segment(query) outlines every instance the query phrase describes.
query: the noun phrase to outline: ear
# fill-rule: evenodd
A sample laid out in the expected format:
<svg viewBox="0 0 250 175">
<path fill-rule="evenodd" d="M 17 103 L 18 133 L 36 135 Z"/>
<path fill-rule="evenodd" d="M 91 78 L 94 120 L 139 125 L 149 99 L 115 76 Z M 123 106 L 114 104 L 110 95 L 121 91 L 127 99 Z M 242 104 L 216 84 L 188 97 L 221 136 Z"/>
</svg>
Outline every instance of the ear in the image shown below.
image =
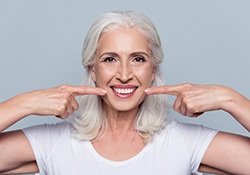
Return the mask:
<svg viewBox="0 0 250 175">
<path fill-rule="evenodd" d="M 96 73 L 95 66 L 92 66 L 90 69 L 90 74 L 93 81 L 96 82 Z"/>
</svg>

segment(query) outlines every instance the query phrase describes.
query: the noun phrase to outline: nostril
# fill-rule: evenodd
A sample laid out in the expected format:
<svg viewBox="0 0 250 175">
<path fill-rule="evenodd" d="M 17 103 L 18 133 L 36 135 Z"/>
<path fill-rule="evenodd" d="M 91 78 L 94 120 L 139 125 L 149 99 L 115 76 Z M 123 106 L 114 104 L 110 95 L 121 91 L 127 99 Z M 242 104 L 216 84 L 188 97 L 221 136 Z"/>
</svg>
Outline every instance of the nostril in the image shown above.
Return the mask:
<svg viewBox="0 0 250 175">
<path fill-rule="evenodd" d="M 131 78 L 132 80 L 134 76 L 130 68 L 126 67 L 127 68 L 123 67 L 120 67 L 118 70 L 117 75 L 116 73 L 116 78 L 120 80 L 121 82 L 125 83 L 131 80 Z"/>
<path fill-rule="evenodd" d="M 124 84 L 129 82 L 129 81 L 133 79 L 133 76 L 129 75 L 123 75 L 121 76 L 117 76 L 117 79 L 123 83 L 124 83 Z"/>
</svg>

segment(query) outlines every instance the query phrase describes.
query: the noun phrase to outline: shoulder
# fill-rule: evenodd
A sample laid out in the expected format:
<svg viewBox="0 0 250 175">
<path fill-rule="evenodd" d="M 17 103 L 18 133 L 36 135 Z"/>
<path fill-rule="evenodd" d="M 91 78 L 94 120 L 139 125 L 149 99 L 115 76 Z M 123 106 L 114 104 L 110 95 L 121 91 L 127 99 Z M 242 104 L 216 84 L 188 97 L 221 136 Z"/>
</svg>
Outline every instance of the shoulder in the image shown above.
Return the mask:
<svg viewBox="0 0 250 175">
<path fill-rule="evenodd" d="M 60 159 L 60 158 L 63 151 L 65 155 L 69 155 L 69 152 L 72 138 L 72 134 L 73 126 L 70 122 L 65 120 L 65 121 L 60 122 L 51 124 L 44 124 L 33 126 L 23 129 L 22 130 L 31 144 L 36 159 L 37 165 L 38 163 L 40 173 L 42 174 L 46 174 L 48 173 L 43 173 L 46 171 L 48 164 L 50 167 L 49 162 Z"/>
<path fill-rule="evenodd" d="M 216 130 L 209 128 L 205 126 L 196 124 L 188 123 L 184 123 L 174 120 L 170 120 L 169 122 L 168 120 L 166 127 L 161 131 L 164 133 L 169 132 L 177 134 L 186 135 L 192 134 L 196 134 L 200 133 L 200 134 L 204 133 L 217 132 Z"/>
<path fill-rule="evenodd" d="M 71 134 L 74 127 L 73 126 L 70 122 L 65 120 L 61 122 L 49 124 L 44 124 L 33 126 L 26 128 L 22 129 L 22 130 L 28 138 L 30 140 L 34 140 L 41 139 L 53 141 L 51 140 L 57 140 L 63 136 L 67 135 L 70 137 Z"/>
<path fill-rule="evenodd" d="M 172 159 L 174 156 L 174 160 L 178 160 L 179 164 L 185 165 L 185 159 L 189 164 L 191 170 L 192 168 L 192 172 L 197 172 L 202 159 L 209 145 L 215 136 L 219 132 L 210 128 L 199 125 L 194 124 L 184 123 L 174 120 L 171 121 L 168 121 L 168 124 L 166 126 L 160 133 L 156 135 L 155 140 L 155 145 L 159 145 L 158 147 L 168 151 L 168 155 L 172 155 Z"/>
<path fill-rule="evenodd" d="M 162 129 L 156 137 L 160 137 L 163 139 L 171 138 L 172 141 L 175 142 L 181 143 L 188 147 L 188 146 L 192 145 L 196 142 L 210 142 L 213 138 L 218 132 L 219 131 L 200 125 L 187 123 L 183 123 L 175 120 L 170 120 L 165 127 L 165 128 Z"/>
<path fill-rule="evenodd" d="M 37 125 L 32 126 L 22 129 L 23 131 L 30 130 L 46 130 L 44 131 L 49 130 L 54 131 L 54 130 L 59 132 L 63 132 L 65 129 L 69 129 L 73 128 L 73 125 L 71 124 L 72 123 L 66 120 L 63 120 L 65 121 L 54 123 L 49 123 L 48 125 L 48 123 Z"/>
</svg>

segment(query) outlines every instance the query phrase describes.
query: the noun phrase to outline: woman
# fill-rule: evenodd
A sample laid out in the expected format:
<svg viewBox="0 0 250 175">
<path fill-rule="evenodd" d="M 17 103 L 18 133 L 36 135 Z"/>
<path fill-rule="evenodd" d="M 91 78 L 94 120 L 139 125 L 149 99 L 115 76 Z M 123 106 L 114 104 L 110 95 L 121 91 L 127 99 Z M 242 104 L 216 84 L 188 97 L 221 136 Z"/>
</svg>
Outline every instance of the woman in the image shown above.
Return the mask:
<svg viewBox="0 0 250 175">
<path fill-rule="evenodd" d="M 31 114 L 47 116 L 52 115 L 65 119 L 80 107 L 81 116 L 74 118 L 72 124 L 66 120 L 58 124 L 35 126 L 18 131 L 2 133 L 0 137 L 0 172 L 4 174 L 38 172 L 42 174 L 134 174 L 187 174 L 203 172 L 209 172 L 225 174 L 250 174 L 250 140 L 246 137 L 216 131 L 205 127 L 181 123 L 174 121 L 167 121 L 165 118 L 167 110 L 164 95 L 157 94 L 169 94 L 177 97 L 173 109 L 183 115 L 197 117 L 206 111 L 223 110 L 229 113 L 250 132 L 250 101 L 235 91 L 227 87 L 216 85 L 201 85 L 183 84 L 175 86 L 164 86 L 163 79 L 159 67 L 163 57 L 160 40 L 155 27 L 148 18 L 141 14 L 133 12 L 115 12 L 102 15 L 92 26 L 85 40 L 83 54 L 83 64 L 86 70 L 85 86 L 75 86 L 65 85 L 55 88 L 33 91 L 16 96 L 0 104 L 0 130 L 2 131 L 19 120 Z M 80 96 L 79 105 L 75 99 L 76 96 Z"/>
</svg>

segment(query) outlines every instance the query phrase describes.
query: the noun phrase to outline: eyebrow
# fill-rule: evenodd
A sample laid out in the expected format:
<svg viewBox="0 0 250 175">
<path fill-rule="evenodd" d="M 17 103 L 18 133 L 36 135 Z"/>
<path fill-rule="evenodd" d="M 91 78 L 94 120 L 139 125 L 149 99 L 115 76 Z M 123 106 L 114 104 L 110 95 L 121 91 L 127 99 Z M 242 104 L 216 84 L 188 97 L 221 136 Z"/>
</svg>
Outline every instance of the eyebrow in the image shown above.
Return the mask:
<svg viewBox="0 0 250 175">
<path fill-rule="evenodd" d="M 108 55 L 113 57 L 117 57 L 120 55 L 114 52 L 106 52 L 102 54 L 99 56 L 99 59 L 105 55 Z M 134 52 L 129 55 L 131 56 L 140 55 L 144 55 L 149 58 L 150 58 L 148 54 L 147 53 L 142 51 L 137 51 L 139 52 Z"/>
<path fill-rule="evenodd" d="M 117 57 L 119 55 L 117 53 L 113 52 L 106 52 L 102 54 L 99 56 L 99 59 L 105 55 L 108 55 L 113 57 Z"/>
</svg>

